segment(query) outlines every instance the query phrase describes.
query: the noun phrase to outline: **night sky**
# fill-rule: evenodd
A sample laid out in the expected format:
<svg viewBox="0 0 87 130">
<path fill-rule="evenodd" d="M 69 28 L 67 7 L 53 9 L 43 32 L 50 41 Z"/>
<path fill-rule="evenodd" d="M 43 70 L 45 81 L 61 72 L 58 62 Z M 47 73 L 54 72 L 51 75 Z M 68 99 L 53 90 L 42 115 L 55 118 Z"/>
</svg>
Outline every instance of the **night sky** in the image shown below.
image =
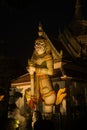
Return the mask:
<svg viewBox="0 0 87 130">
<path fill-rule="evenodd" d="M 17 57 L 21 63 L 21 65 L 22 63 L 25 67 L 27 63 L 27 59 L 31 57 L 33 51 L 34 41 L 37 36 L 38 26 L 39 22 L 41 22 L 44 30 L 47 34 L 49 37 L 49 35 L 56 38 L 58 37 L 58 32 L 59 28 L 61 28 L 65 25 L 66 25 L 72 20 L 74 13 L 75 0 L 51 0 L 9 0 L 8 2 L 5 0 L 1 0 L 0 5 L 0 52 L 1 50 L 0 55 L 3 55 Z M 87 7 L 87 2 L 85 2 L 85 6 Z M 87 8 L 85 11 L 86 12 Z"/>
</svg>

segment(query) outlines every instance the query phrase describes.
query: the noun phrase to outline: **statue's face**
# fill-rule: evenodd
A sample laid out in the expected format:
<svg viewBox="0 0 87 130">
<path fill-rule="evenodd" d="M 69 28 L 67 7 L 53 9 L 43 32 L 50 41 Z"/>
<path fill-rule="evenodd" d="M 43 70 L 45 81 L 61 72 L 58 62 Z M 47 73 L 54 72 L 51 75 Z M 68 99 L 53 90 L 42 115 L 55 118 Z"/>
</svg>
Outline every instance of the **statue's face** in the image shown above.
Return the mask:
<svg viewBox="0 0 87 130">
<path fill-rule="evenodd" d="M 44 41 L 42 40 L 37 40 L 35 44 L 35 48 L 36 52 L 40 55 L 44 53 L 46 49 L 46 46 Z"/>
</svg>

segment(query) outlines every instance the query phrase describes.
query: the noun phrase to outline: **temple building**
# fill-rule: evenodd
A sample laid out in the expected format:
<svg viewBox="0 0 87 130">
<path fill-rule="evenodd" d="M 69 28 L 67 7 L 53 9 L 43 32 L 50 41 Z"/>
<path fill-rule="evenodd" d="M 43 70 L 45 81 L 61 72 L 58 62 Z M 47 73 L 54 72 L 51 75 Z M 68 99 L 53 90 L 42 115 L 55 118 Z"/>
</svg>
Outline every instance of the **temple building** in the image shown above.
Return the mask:
<svg viewBox="0 0 87 130">
<path fill-rule="evenodd" d="M 67 97 L 63 99 L 60 105 L 54 105 L 53 113 L 54 115 L 61 114 L 65 119 L 65 117 L 74 119 L 75 118 L 77 119 L 81 117 L 83 118 L 85 114 L 86 112 L 87 114 L 87 21 L 85 20 L 83 12 L 84 6 L 83 0 L 76 0 L 75 10 L 75 14 L 70 24 L 63 29 L 62 32 L 60 28 L 58 36 L 56 39 L 47 35 L 40 23 L 39 27 L 39 31 L 43 31 L 44 32 L 44 36 L 47 40 L 49 44 L 50 48 L 51 47 L 54 60 L 54 74 L 52 77 L 53 88 L 56 92 L 57 91 L 61 88 L 62 88 L 66 87 L 67 91 L 66 90 L 67 96 Z M 30 89 L 31 87 L 30 77 L 29 73 L 27 73 L 19 77 L 11 82 L 10 100 L 9 102 L 11 104 L 14 93 L 14 91 L 19 92 L 21 92 L 23 96 L 20 102 L 19 101 L 20 110 L 22 107 L 22 111 L 27 111 L 28 109 L 26 105 L 25 96 L 26 91 Z M 44 113 L 44 109 L 43 108 L 39 108 L 43 111 L 41 112 Z"/>
</svg>

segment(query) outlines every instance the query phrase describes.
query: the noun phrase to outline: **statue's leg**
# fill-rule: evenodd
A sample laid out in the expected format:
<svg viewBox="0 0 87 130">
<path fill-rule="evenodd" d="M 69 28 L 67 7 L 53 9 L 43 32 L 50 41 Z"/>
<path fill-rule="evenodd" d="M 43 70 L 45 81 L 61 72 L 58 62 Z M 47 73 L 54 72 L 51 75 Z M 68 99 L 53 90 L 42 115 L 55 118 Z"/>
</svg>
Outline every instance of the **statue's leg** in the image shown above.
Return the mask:
<svg viewBox="0 0 87 130">
<path fill-rule="evenodd" d="M 40 81 L 40 90 L 41 96 L 44 101 L 44 108 L 43 112 L 47 114 L 48 113 L 52 113 L 53 111 L 53 105 L 55 104 L 56 98 L 56 94 L 54 90 L 52 89 L 52 85 L 50 81 L 49 77 L 45 77 L 41 80 Z"/>
<path fill-rule="evenodd" d="M 47 118 L 51 119 L 53 112 L 53 106 L 55 102 L 56 97 L 55 93 L 51 93 L 51 95 L 49 96 L 44 97 L 43 110 L 43 112 L 46 118 L 49 119 Z"/>
</svg>

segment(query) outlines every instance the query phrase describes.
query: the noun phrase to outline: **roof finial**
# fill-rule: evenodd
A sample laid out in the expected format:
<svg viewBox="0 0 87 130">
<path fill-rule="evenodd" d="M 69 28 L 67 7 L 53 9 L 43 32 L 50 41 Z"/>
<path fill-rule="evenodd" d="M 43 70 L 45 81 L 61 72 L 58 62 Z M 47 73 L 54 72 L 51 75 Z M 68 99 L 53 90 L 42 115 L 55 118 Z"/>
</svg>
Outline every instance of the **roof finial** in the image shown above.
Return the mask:
<svg viewBox="0 0 87 130">
<path fill-rule="evenodd" d="M 39 22 L 39 26 L 38 27 L 39 31 L 38 32 L 38 36 L 42 37 L 44 32 L 42 26 L 41 22 Z"/>
</svg>

